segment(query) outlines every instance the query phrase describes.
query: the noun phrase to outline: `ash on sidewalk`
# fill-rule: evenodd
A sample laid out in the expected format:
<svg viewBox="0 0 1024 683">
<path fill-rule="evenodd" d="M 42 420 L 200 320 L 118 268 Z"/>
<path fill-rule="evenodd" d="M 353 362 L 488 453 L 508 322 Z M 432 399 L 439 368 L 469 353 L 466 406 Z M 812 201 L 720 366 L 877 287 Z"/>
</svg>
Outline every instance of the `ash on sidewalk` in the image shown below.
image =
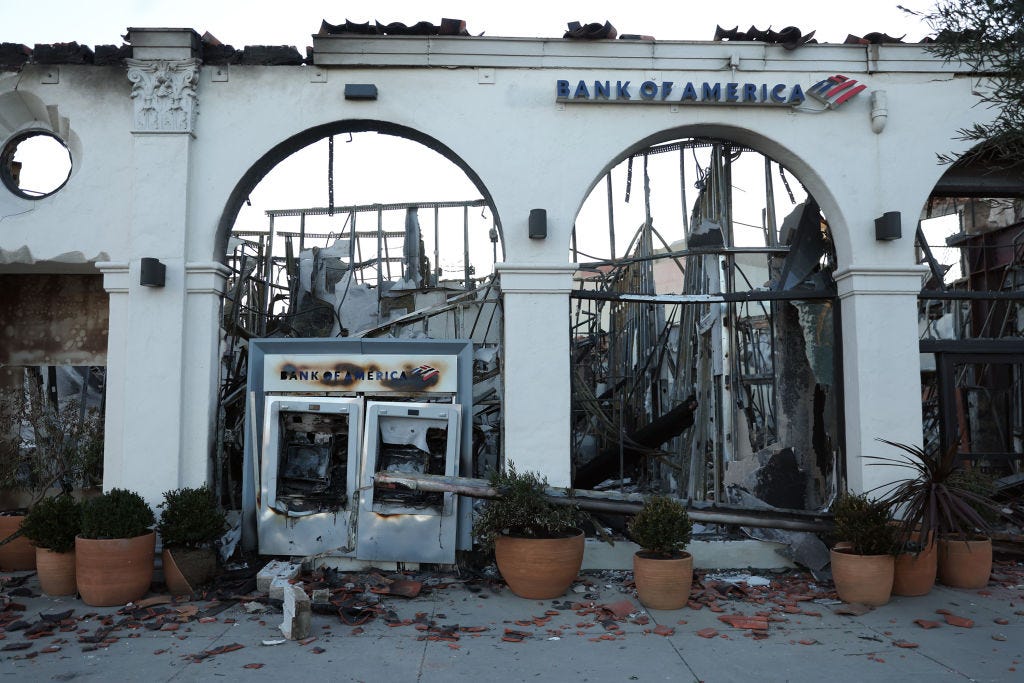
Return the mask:
<svg viewBox="0 0 1024 683">
<path fill-rule="evenodd" d="M 370 681 L 533 680 L 748 680 L 753 672 L 759 680 L 854 680 L 909 677 L 931 680 L 1011 680 L 1024 668 L 1024 564 L 998 561 L 988 588 L 976 592 L 937 587 L 926 597 L 900 598 L 876 609 L 839 602 L 830 584 L 817 584 L 808 573 L 697 572 L 688 607 L 674 611 L 646 611 L 635 598 L 629 571 L 584 572 L 563 598 L 547 601 L 524 600 L 511 594 L 496 573 L 358 572 L 316 571 L 284 582 L 300 590 L 286 616 L 283 600 L 257 590 L 255 572 L 226 573 L 209 591 L 187 599 L 155 594 L 124 608 L 91 608 L 76 599 L 41 596 L 33 573 L 1 574 L 0 669 L 24 680 L 64 680 L 99 675 L 127 680 L 249 679 L 261 675 Z M 295 616 L 309 607 L 308 619 L 296 629 Z"/>
</svg>

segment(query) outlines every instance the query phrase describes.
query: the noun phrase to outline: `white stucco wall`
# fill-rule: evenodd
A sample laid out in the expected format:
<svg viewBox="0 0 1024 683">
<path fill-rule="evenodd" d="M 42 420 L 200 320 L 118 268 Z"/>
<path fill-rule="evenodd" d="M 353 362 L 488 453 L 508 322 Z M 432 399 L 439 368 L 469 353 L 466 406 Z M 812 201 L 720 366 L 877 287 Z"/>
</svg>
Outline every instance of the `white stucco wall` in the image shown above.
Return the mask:
<svg viewBox="0 0 1024 683">
<path fill-rule="evenodd" d="M 75 170 L 65 189 L 41 201 L 19 200 L 0 188 L 0 272 L 102 269 L 111 298 L 105 486 L 134 487 L 155 503 L 164 489 L 200 483 L 206 478 L 216 382 L 217 304 L 223 276 L 216 247 L 234 216 L 227 208 L 255 185 L 253 166 L 286 155 L 278 145 L 319 125 L 341 133 L 354 120 L 404 127 L 440 144 L 478 177 L 501 222 L 506 263 L 500 270 L 505 300 L 505 455 L 523 469 L 541 470 L 554 485 L 569 483 L 568 252 L 570 228 L 591 187 L 624 155 L 650 144 L 687 135 L 723 136 L 756 148 L 796 172 L 830 220 L 838 254 L 843 327 L 845 412 L 850 485 L 859 490 L 885 478 L 882 468 L 865 468 L 858 456 L 871 449 L 875 437 L 915 443 L 921 439 L 916 313 L 920 269 L 913 264 L 913 230 L 921 207 L 944 168 L 936 163 L 936 152 L 956 151 L 955 131 L 992 112 L 975 107 L 970 78 L 929 57 L 919 46 L 808 45 L 791 52 L 762 44 L 547 40 L 484 38 L 340 38 L 314 38 L 315 65 L 201 67 L 195 91 L 199 114 L 190 132 L 132 132 L 136 107 L 124 67 L 26 66 L 20 73 L 0 75 L 0 106 L 25 92 L 68 119 Z M 867 90 L 833 111 L 811 101 L 801 110 L 752 106 L 556 103 L 556 80 L 696 81 L 812 84 L 837 72 L 865 83 Z M 139 258 L 156 256 L 167 265 L 167 285 L 157 290 L 138 286 Z M 876 242 L 873 220 L 888 210 L 903 213 L 903 239 Z M 887 92 L 888 118 L 880 135 L 872 131 L 870 93 L 874 89 Z M 532 208 L 547 209 L 548 238 L 529 240 L 526 221 Z M 346 101 L 345 83 L 374 83 L 380 92 L 376 101 Z M 192 56 L 187 49 L 170 47 L 149 56 L 180 60 Z M 25 121 L 0 130 L 4 141 L 22 127 L 46 122 Z"/>
</svg>

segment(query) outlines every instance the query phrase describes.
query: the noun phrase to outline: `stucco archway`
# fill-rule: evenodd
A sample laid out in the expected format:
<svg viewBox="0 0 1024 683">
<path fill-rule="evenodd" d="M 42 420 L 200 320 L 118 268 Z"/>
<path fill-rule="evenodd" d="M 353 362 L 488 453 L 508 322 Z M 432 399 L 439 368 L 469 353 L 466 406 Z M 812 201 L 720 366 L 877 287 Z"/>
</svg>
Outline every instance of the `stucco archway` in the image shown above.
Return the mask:
<svg viewBox="0 0 1024 683">
<path fill-rule="evenodd" d="M 455 211 L 457 221 L 472 208 L 477 215 L 489 212 L 494 261 L 499 261 L 500 223 L 489 191 L 467 162 L 438 140 L 412 128 L 385 121 L 349 119 L 307 128 L 274 145 L 246 170 L 235 185 L 222 212 L 216 238 L 218 254 L 226 253 L 229 271 L 221 321 L 221 357 L 230 359 L 220 377 L 220 406 L 216 434 L 231 433 L 238 437 L 216 447 L 223 456 L 215 466 L 214 485 L 225 491 L 243 481 L 242 501 L 254 494 L 246 480 L 245 454 L 235 447 L 245 441 L 245 396 L 237 392 L 246 382 L 246 356 L 240 340 L 261 336 L 320 337 L 428 336 L 434 338 L 471 339 L 479 345 L 496 347 L 501 335 L 501 311 L 489 275 L 470 279 L 469 248 L 465 248 L 466 279 L 443 280 L 435 252 L 423 251 L 423 237 L 415 257 L 402 247 L 419 234 L 419 217 L 410 233 L 410 214 L 433 208 L 434 242 L 437 246 L 438 211 Z M 396 186 L 392 196 L 412 195 L 418 202 L 380 203 L 378 199 L 334 206 L 335 184 L 330 180 L 330 215 L 338 226 L 325 235 L 307 227 L 316 218 L 324 218 L 324 205 L 291 204 L 266 210 L 270 228 L 259 237 L 259 248 L 244 254 L 235 243 L 246 233 L 238 232 L 240 212 L 251 196 L 254 205 L 261 181 L 271 182 L 275 167 L 315 145 L 331 150 L 332 168 L 334 155 L 342 156 L 347 139 L 367 140 L 367 144 L 394 149 L 363 133 L 376 133 L 429 149 L 441 165 L 452 164 L 478 193 L 473 200 L 431 202 L 421 189 Z M 381 250 L 381 239 L 396 239 L 403 264 L 392 277 L 390 262 L 385 277 L 381 263 L 395 260 L 395 251 Z M 375 221 L 377 252 L 369 255 L 353 246 Z M 238 310 L 251 311 L 254 300 L 264 324 L 250 325 L 240 322 Z M 303 226 L 300 238 L 282 229 L 285 217 Z M 377 305 L 371 315 L 346 316 L 348 308 L 362 309 L 368 303 Z M 378 267 L 369 284 L 358 276 L 375 259 Z M 357 232 L 355 214 L 376 212 L 377 220 L 361 221 Z M 489 422 L 495 426 L 494 446 L 499 443 L 500 408 Z M 478 312 L 473 325 L 466 325 L 466 309 Z M 393 225 L 405 213 L 405 234 Z M 328 169 L 319 165 L 306 171 L 311 177 Z M 275 304 L 272 288 L 286 291 Z M 285 235 L 285 244 L 262 250 Z M 288 260 L 284 272 L 275 270 L 281 260 Z M 389 176 L 381 184 L 398 182 Z M 257 266 L 245 265 L 252 256 Z M 409 277 L 409 268 L 420 278 Z"/>
<path fill-rule="evenodd" d="M 840 376 L 836 287 L 832 277 L 838 261 L 830 227 L 803 178 L 753 145 L 763 137 L 737 127 L 717 126 L 668 130 L 637 142 L 605 167 L 610 254 L 596 255 L 579 244 L 601 228 L 592 204 L 605 205 L 605 190 L 595 181 L 590 198 L 582 204 L 572 236 L 569 260 L 579 262 L 570 327 L 574 371 L 573 448 L 576 487 L 589 489 L 608 476 L 641 476 L 643 486 L 697 498 L 725 499 L 727 486 L 738 485 L 777 507 L 817 508 L 842 485 Z M 761 465 L 771 470 L 776 485 L 758 487 Z M 633 209 L 612 195 L 616 193 L 632 195 Z M 776 144 L 767 146 L 792 160 L 797 157 Z M 668 189 L 671 197 L 658 203 L 653 196 Z M 708 130 L 734 137 L 707 136 Z"/>
</svg>

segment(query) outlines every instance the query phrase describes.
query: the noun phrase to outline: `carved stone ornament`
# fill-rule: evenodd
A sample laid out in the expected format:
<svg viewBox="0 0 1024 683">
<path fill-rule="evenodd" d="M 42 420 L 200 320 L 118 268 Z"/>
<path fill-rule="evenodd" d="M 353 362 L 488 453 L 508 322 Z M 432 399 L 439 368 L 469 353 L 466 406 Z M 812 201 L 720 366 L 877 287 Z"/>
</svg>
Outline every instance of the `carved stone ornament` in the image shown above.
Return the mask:
<svg viewBox="0 0 1024 683">
<path fill-rule="evenodd" d="M 128 67 L 128 79 L 132 83 L 133 115 L 133 132 L 167 132 L 192 133 L 198 108 L 196 91 L 200 61 L 195 58 L 175 61 L 158 60 L 146 61 L 131 59 L 125 60 Z"/>
</svg>

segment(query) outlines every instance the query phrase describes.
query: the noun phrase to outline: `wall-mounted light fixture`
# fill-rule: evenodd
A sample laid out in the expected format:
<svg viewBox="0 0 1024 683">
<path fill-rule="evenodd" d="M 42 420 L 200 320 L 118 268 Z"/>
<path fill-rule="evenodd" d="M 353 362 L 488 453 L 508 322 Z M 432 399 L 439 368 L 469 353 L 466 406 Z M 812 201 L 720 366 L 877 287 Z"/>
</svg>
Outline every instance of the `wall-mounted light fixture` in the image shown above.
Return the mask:
<svg viewBox="0 0 1024 683">
<path fill-rule="evenodd" d="M 378 90 L 375 84 L 351 84 L 345 84 L 344 93 L 345 100 L 376 100 L 378 97 Z"/>
<path fill-rule="evenodd" d="M 875 226 L 876 240 L 883 241 L 891 241 L 901 238 L 901 214 L 897 211 L 890 211 L 885 213 L 880 217 L 875 219 Z"/>
<path fill-rule="evenodd" d="M 531 209 L 529 216 L 529 238 L 534 239 L 545 239 L 547 235 L 547 218 L 545 209 Z"/>
<path fill-rule="evenodd" d="M 142 257 L 140 265 L 140 285 L 150 287 L 165 287 L 166 266 L 156 258 L 148 257 Z"/>
</svg>

